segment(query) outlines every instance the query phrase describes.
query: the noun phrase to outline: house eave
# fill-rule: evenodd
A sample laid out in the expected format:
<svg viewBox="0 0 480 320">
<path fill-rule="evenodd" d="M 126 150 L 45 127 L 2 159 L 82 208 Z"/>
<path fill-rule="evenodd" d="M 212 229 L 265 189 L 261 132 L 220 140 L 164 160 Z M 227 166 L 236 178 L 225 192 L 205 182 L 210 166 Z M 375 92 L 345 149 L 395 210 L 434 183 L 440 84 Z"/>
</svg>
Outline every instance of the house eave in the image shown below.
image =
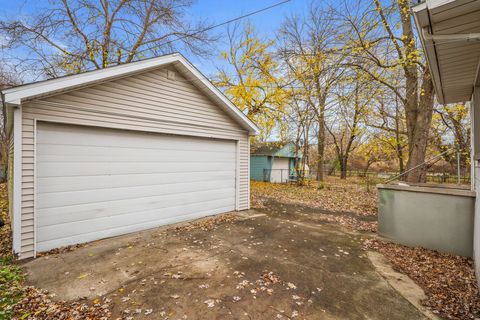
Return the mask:
<svg viewBox="0 0 480 320">
<path fill-rule="evenodd" d="M 220 105 L 248 131 L 250 135 L 259 135 L 259 128 L 242 112 L 217 88 L 197 69 L 184 57 L 178 53 L 174 53 L 169 55 L 153 58 L 107 68 L 54 79 L 46 80 L 2 90 L 4 104 L 9 105 L 18 106 L 26 101 L 46 96 L 57 94 L 62 92 L 96 84 L 154 69 L 169 64 L 173 64 L 182 69 L 184 74 L 187 75 L 196 82 L 195 85 L 199 86 L 204 92 Z"/>
<path fill-rule="evenodd" d="M 413 7 L 414 17 L 415 22 L 420 35 L 421 44 L 424 49 L 427 62 L 428 66 L 430 66 L 430 71 L 435 90 L 437 94 L 437 99 L 439 103 L 444 104 L 445 102 L 444 96 L 436 52 L 435 47 L 432 40 L 426 40 L 423 35 L 423 33 L 426 29 L 430 33 L 431 28 L 428 11 L 427 3 L 425 2 L 421 4 Z"/>
<path fill-rule="evenodd" d="M 480 40 L 480 1 L 464 0 L 429 0 L 412 8 L 415 22 L 430 70 L 438 102 L 443 104 L 470 101 L 474 86 L 478 86 L 479 82 Z"/>
</svg>

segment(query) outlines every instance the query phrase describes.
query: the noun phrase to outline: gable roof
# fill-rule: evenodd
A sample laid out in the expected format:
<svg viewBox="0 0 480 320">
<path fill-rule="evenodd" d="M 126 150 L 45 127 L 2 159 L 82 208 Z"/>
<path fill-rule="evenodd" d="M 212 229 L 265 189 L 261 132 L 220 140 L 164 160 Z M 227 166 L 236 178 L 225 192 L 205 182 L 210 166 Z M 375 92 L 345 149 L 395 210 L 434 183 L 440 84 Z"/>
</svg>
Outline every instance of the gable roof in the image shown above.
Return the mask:
<svg viewBox="0 0 480 320">
<path fill-rule="evenodd" d="M 126 64 L 119 65 L 106 68 L 58 78 L 36 82 L 1 90 L 3 103 L 7 105 L 19 106 L 24 101 L 56 94 L 124 77 L 154 69 L 170 64 L 176 67 L 180 73 L 214 101 L 219 105 L 253 135 L 260 133 L 258 127 L 242 112 L 217 88 L 197 69 L 182 55 L 177 53 L 167 55 L 143 60 Z"/>
<path fill-rule="evenodd" d="M 290 142 L 284 143 L 286 142 L 263 142 L 265 143 L 260 143 L 256 145 L 252 145 L 251 150 L 251 155 L 256 155 L 283 157 L 295 158 L 294 145 Z M 301 158 L 301 155 L 296 156 Z"/>
</svg>

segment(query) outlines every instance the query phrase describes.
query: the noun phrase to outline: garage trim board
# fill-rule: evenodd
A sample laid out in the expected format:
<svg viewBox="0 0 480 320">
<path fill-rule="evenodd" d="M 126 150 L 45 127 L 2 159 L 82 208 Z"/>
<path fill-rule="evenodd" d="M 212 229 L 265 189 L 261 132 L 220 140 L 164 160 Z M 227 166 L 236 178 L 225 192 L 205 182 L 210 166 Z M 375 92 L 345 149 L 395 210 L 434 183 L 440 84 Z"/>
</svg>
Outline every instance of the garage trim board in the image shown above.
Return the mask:
<svg viewBox="0 0 480 320">
<path fill-rule="evenodd" d="M 228 211 L 249 209 L 249 137 L 257 133 L 259 129 L 234 106 L 200 73 L 178 53 L 134 63 L 135 68 L 119 66 L 93 72 L 21 86 L 3 91 L 3 102 L 7 109 L 7 126 L 12 138 L 13 154 L 9 179 L 9 188 L 12 198 L 14 252 L 20 259 L 35 257 L 36 253 L 61 246 L 93 240 Z M 101 185 L 105 188 L 117 187 L 114 193 L 80 190 L 93 173 L 93 185 Z M 137 215 L 128 211 L 149 197 L 157 198 L 156 206 L 146 207 Z M 190 174 L 186 173 L 176 182 L 169 170 L 179 170 L 187 162 L 191 168 Z M 127 178 L 120 182 L 110 177 L 124 173 L 132 174 L 131 183 L 148 184 L 131 186 Z M 103 201 L 118 201 L 117 210 L 97 204 Z M 141 147 L 142 143 L 153 143 L 157 151 Z M 122 162 L 136 162 L 132 172 Z M 174 141 L 175 150 L 160 150 Z M 156 162 L 170 161 L 171 165 L 156 167 Z M 161 185 L 169 179 L 175 182 L 170 188 Z M 204 169 L 213 172 L 202 175 L 195 173 Z M 200 147 L 189 151 L 188 146 L 196 143 Z M 142 222 L 133 227 L 133 216 Z M 72 141 L 83 146 L 67 147 Z M 121 144 L 125 143 L 133 143 L 134 149 Z M 166 73 L 176 74 L 172 81 Z M 87 144 L 104 143 L 96 147 Z M 87 222 L 81 222 L 79 216 L 84 217 Z M 170 196 L 164 193 L 170 189 Z M 187 190 L 183 197 L 181 190 Z"/>
</svg>

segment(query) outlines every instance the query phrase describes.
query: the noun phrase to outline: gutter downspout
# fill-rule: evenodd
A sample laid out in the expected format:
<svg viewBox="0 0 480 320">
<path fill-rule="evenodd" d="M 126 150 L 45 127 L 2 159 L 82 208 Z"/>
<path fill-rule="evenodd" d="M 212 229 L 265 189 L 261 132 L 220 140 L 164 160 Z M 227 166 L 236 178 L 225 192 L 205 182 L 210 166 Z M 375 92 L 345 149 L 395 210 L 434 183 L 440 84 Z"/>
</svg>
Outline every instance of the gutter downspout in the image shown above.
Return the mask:
<svg viewBox="0 0 480 320">
<path fill-rule="evenodd" d="M 458 34 L 436 34 L 434 35 L 432 34 L 424 28 L 423 31 L 423 35 L 426 40 L 441 41 L 466 41 L 464 42 L 480 41 L 480 33 Z"/>
</svg>

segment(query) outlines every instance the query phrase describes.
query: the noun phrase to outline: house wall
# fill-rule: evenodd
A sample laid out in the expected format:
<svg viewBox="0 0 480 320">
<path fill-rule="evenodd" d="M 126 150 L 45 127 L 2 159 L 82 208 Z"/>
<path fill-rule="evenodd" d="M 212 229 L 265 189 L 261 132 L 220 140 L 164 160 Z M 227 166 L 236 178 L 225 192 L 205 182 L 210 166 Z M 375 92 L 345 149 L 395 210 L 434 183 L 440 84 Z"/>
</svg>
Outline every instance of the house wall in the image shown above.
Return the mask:
<svg viewBox="0 0 480 320">
<path fill-rule="evenodd" d="M 252 180 L 259 181 L 265 181 L 265 178 L 268 182 L 269 181 L 269 177 L 265 177 L 264 174 L 264 169 L 266 169 L 270 170 L 272 166 L 272 164 L 271 157 L 263 155 L 251 155 L 250 160 L 250 177 Z"/>
<path fill-rule="evenodd" d="M 441 187 L 408 186 L 390 185 L 378 185 L 379 207 L 378 211 L 379 235 L 405 245 L 414 247 L 418 246 L 452 254 L 471 257 L 473 253 L 474 209 L 475 205 L 475 193 L 470 190 Z"/>
<path fill-rule="evenodd" d="M 88 87 L 28 102 L 22 104 L 22 164 L 21 239 L 20 258 L 34 257 L 35 248 L 35 223 L 34 219 L 35 203 L 35 160 L 35 132 L 36 120 L 120 129 L 195 136 L 237 140 L 238 144 L 239 159 L 237 200 L 239 210 L 249 209 L 249 136 L 247 131 L 189 81 L 176 72 L 175 80 L 166 79 L 167 67 L 159 69 Z M 172 66 L 169 70 L 176 71 Z"/>
<path fill-rule="evenodd" d="M 477 195 L 477 200 L 475 204 L 474 235 L 473 244 L 475 268 L 475 272 L 477 277 L 477 281 L 480 286 L 480 203 L 479 199 L 480 191 L 480 185 L 479 181 L 480 173 L 480 101 L 480 87 L 475 87 L 473 98 L 471 104 L 471 110 L 473 114 L 471 116 L 473 137 L 472 142 L 473 163 L 472 161 L 474 175 L 472 180 L 474 189 Z"/>
</svg>

